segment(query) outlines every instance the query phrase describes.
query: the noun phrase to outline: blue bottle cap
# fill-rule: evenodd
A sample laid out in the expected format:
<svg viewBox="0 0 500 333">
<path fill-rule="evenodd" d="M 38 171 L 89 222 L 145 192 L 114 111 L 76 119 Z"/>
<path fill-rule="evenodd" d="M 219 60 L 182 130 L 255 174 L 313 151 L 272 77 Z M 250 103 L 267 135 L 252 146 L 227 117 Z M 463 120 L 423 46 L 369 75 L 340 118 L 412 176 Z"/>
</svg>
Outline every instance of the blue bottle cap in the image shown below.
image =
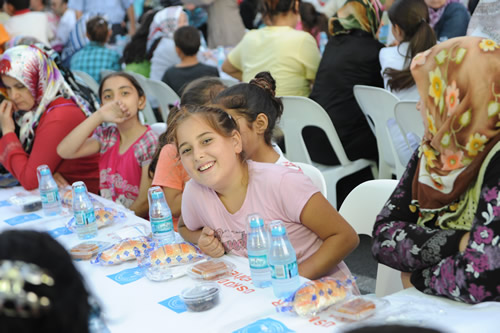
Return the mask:
<svg viewBox="0 0 500 333">
<path fill-rule="evenodd" d="M 248 216 L 249 223 L 251 228 L 256 228 L 264 226 L 264 222 L 262 218 L 257 214 L 252 214 Z"/>
<path fill-rule="evenodd" d="M 159 199 L 163 198 L 163 192 L 161 191 L 153 191 L 151 194 L 151 198 L 154 199 Z"/>
<path fill-rule="evenodd" d="M 282 221 L 272 221 L 270 225 L 271 231 L 271 235 L 274 236 L 281 236 L 286 235 L 286 230 L 285 226 L 280 222 Z"/>
<path fill-rule="evenodd" d="M 48 168 L 44 168 L 40 169 L 40 175 L 44 176 L 46 175 L 50 175 L 51 173 L 49 168 L 47 167 Z"/>
<path fill-rule="evenodd" d="M 72 184 L 73 191 L 76 193 L 82 193 L 86 191 L 86 187 L 84 182 L 80 181 L 77 181 Z"/>
</svg>

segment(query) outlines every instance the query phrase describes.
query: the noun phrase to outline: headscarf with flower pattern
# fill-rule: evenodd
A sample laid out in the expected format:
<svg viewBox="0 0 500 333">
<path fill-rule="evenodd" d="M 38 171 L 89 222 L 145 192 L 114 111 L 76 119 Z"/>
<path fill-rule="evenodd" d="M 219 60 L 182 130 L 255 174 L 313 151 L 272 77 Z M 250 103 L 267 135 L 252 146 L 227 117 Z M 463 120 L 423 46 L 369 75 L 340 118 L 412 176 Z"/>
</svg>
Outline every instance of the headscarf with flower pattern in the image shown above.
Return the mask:
<svg viewBox="0 0 500 333">
<path fill-rule="evenodd" d="M 19 81 L 29 90 L 35 101 L 33 108 L 25 113 L 16 121 L 20 127 L 20 141 L 25 151 L 30 151 L 34 138 L 34 131 L 37 126 L 42 115 L 46 110 L 48 105 L 58 97 L 62 97 L 73 100 L 87 116 L 90 115 L 90 111 L 81 98 L 77 97 L 64 79 L 58 68 L 52 59 L 38 47 L 34 45 L 21 45 L 9 49 L 4 52 L 0 61 L 0 75 L 7 75 Z"/>
<path fill-rule="evenodd" d="M 157 12 L 154 17 L 149 29 L 149 33 L 147 43 L 147 47 L 148 53 L 156 39 L 166 37 L 172 39 L 175 31 L 179 28 L 179 20 L 183 12 L 183 6 L 172 6 L 163 9 Z"/>
<path fill-rule="evenodd" d="M 365 31 L 372 34 L 375 39 L 381 20 L 382 10 L 382 6 L 379 0 L 347 0 L 345 3 L 329 21 L 329 31 L 331 35 L 344 34 L 353 29 L 357 29 Z"/>
<path fill-rule="evenodd" d="M 487 154 L 500 139 L 500 47 L 494 41 L 477 37 L 460 37 L 451 39 L 415 56 L 410 67 L 420 95 L 422 104 L 421 108 L 424 115 L 425 134 L 421 144 L 420 160 L 413 183 L 413 199 L 417 200 L 421 209 L 439 209 L 459 200 L 478 176 L 478 172 Z"/>
</svg>

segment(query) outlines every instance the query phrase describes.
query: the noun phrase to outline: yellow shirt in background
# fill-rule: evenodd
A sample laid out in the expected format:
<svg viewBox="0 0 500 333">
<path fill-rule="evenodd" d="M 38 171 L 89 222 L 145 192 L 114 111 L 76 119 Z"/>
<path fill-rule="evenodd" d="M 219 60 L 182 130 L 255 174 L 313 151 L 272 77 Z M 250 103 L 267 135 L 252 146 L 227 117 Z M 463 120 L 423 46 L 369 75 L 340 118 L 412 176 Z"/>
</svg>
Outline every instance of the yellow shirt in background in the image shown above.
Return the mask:
<svg viewBox="0 0 500 333">
<path fill-rule="evenodd" d="M 228 55 L 229 62 L 243 73 L 243 82 L 249 82 L 258 73 L 262 71 L 269 71 L 276 81 L 276 96 L 310 96 L 310 81 L 314 80 L 320 61 L 320 53 L 315 40 L 309 33 L 284 26 L 270 26 L 265 28 L 248 31 L 240 42 Z"/>
</svg>

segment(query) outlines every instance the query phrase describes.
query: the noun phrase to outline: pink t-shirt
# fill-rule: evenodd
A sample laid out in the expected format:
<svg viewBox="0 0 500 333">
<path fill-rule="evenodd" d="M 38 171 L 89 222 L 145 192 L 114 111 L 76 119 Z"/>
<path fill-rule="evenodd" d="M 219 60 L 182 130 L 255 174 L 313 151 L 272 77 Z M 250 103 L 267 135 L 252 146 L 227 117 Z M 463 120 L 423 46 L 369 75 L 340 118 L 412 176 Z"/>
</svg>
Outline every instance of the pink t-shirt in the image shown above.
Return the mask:
<svg viewBox="0 0 500 333">
<path fill-rule="evenodd" d="M 197 230 L 207 226 L 214 230 L 217 236 L 222 242 L 227 253 L 231 253 L 241 256 L 247 256 L 246 245 L 246 236 L 247 216 L 252 213 L 259 213 L 267 226 L 272 220 L 282 220 L 287 230 L 288 236 L 296 252 L 299 264 L 315 253 L 322 244 L 322 240 L 313 232 L 299 221 L 302 210 L 313 194 L 320 192 L 308 177 L 298 170 L 274 164 L 248 161 L 249 175 L 249 181 L 246 198 L 240 210 L 233 214 L 229 213 L 218 197 L 215 191 L 192 180 L 187 183 L 183 194 L 182 207 L 182 215 L 186 227 L 191 230 Z M 343 275 L 349 272 L 345 264 L 342 262 L 328 274 L 333 276 L 338 270 L 343 270 Z"/>
<path fill-rule="evenodd" d="M 99 165 L 100 175 L 100 192 L 103 197 L 119 203 L 128 208 L 135 200 L 138 197 L 142 172 L 142 168 L 150 163 L 158 144 L 158 136 L 148 125 L 146 132 L 131 145 L 127 151 L 122 154 L 119 153 L 120 135 L 116 126 L 109 126 L 107 127 L 98 127 L 94 132 L 93 137 L 97 139 L 101 144 Z"/>
</svg>

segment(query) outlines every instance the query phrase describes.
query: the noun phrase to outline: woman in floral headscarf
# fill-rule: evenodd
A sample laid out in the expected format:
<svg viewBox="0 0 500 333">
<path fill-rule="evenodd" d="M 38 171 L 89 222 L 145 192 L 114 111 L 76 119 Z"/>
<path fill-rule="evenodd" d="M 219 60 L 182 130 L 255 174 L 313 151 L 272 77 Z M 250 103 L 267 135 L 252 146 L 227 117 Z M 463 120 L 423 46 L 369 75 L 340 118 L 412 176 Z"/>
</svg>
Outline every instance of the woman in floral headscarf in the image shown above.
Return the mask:
<svg viewBox="0 0 500 333">
<path fill-rule="evenodd" d="M 353 88 L 356 84 L 383 87 L 378 58 L 379 50 L 384 46 L 376 38 L 382 12 L 378 0 L 347 0 L 344 6 L 329 20 L 329 31 L 331 36 L 327 44 L 317 72 L 310 98 L 316 101 L 327 111 L 338 133 L 348 157 L 352 159 L 366 158 L 377 161 L 377 150 L 375 138 L 366 120 L 353 95 Z M 325 134 L 316 128 L 306 128 L 304 135 L 307 147 L 313 161 L 336 166 L 339 162 Z M 347 192 L 358 183 L 348 185 L 342 192 Z"/>
<path fill-rule="evenodd" d="M 487 301 L 500 301 L 500 142 L 500 47 L 494 41 L 477 37 L 462 37 L 448 40 L 416 56 L 412 61 L 411 68 L 421 99 L 419 105 L 426 129 L 420 150 L 415 153 L 396 189 L 378 217 L 374 227 L 372 252 L 380 262 L 401 271 L 404 285 L 412 285 L 425 293 L 443 296 L 467 303 L 477 303 Z"/>
<path fill-rule="evenodd" d="M 66 185 L 76 181 L 81 180 L 85 182 L 90 191 L 97 193 L 99 188 L 98 161 L 98 154 L 82 159 L 64 160 L 59 157 L 56 152 L 57 145 L 70 131 L 86 118 L 89 113 L 86 103 L 72 91 L 55 64 L 43 51 L 36 46 L 21 45 L 7 50 L 3 55 L 0 62 L 0 72 L 2 83 L 6 87 L 9 99 L 3 101 L 0 105 L 0 124 L 3 135 L 0 141 L 0 162 L 21 184 L 25 189 L 35 189 L 38 185 L 36 169 L 40 164 L 47 164 L 53 173 L 57 183 L 61 185 Z M 19 138 L 14 131 L 15 127 L 14 119 L 20 127 Z"/>
<path fill-rule="evenodd" d="M 184 12 L 182 6 L 171 6 L 157 12 L 154 17 L 149 29 L 149 33 L 147 43 L 147 51 L 148 53 L 152 52 L 150 78 L 157 80 L 161 80 L 165 72 L 168 68 L 177 64 L 181 61 L 175 50 L 175 43 L 173 39 L 173 35 L 176 29 L 188 24 L 188 20 L 187 16 Z"/>
</svg>

